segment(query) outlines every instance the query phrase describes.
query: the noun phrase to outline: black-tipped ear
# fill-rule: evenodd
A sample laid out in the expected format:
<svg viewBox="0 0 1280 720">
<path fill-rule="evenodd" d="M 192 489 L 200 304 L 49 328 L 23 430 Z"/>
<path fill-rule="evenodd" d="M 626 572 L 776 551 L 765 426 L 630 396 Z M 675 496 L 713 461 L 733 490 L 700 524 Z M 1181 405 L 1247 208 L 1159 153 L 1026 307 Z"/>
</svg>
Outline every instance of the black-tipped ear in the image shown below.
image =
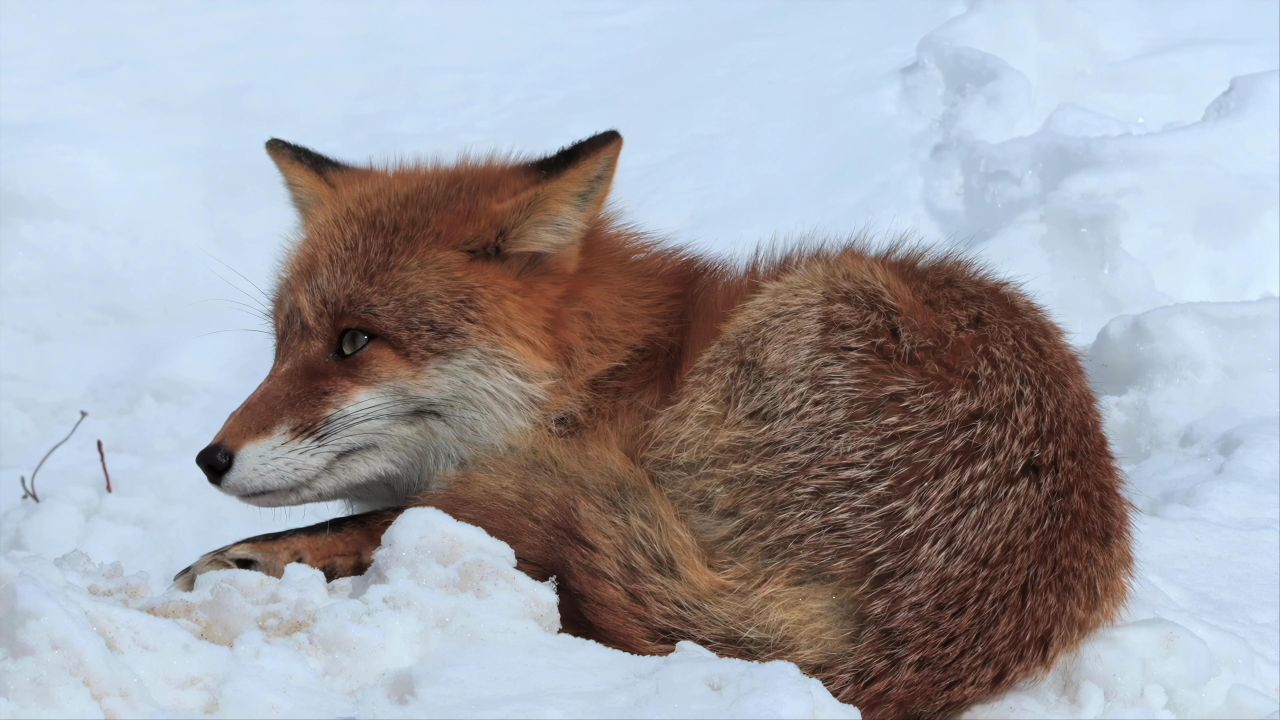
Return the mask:
<svg viewBox="0 0 1280 720">
<path fill-rule="evenodd" d="M 266 151 L 282 173 L 295 206 L 305 217 L 334 190 L 341 175 L 354 169 L 349 166 L 308 149 L 273 137 L 266 144 Z"/>
<path fill-rule="evenodd" d="M 552 257 L 560 258 L 559 266 L 575 266 L 578 247 L 590 223 L 602 210 L 606 201 L 622 147 L 621 134 L 609 130 L 568 147 L 549 157 L 529 163 L 525 166 L 539 173 L 541 181 L 525 194 L 507 203 L 506 211 L 511 214 L 511 222 L 500 251 L 503 256 L 526 256 L 518 261 L 526 264 L 531 259 L 537 265 Z"/>
<path fill-rule="evenodd" d="M 567 170 L 577 165 L 588 157 L 613 146 L 621 146 L 622 137 L 617 130 L 607 130 L 568 146 L 547 157 L 527 163 L 526 166 L 538 173 L 544 180 L 558 176 Z"/>
</svg>

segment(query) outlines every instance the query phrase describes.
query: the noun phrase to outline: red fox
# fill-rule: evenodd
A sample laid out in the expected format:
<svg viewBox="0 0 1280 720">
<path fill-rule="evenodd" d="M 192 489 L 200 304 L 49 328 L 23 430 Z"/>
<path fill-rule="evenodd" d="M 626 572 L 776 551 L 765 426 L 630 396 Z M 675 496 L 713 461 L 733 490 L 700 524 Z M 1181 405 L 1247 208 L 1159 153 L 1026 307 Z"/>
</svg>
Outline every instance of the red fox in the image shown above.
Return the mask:
<svg viewBox="0 0 1280 720">
<path fill-rule="evenodd" d="M 259 507 L 343 499 L 382 509 L 235 543 L 208 554 L 174 578 L 185 589 L 208 570 L 237 567 L 279 575 L 288 562 L 308 563 L 333 578 L 365 572 L 384 530 L 406 506 L 434 506 L 512 545 L 522 571 L 539 580 L 556 577 L 564 630 L 633 653 L 664 653 L 688 639 L 728 657 L 791 660 L 872 719 L 953 715 L 1043 670 L 1116 614 L 1126 598 L 1132 567 L 1130 509 L 1082 365 L 1058 328 L 1021 292 L 960 255 L 901 247 L 873 252 L 858 241 L 759 256 L 743 268 L 664 246 L 604 209 L 623 139 L 610 130 L 536 160 L 500 158 L 379 169 L 351 166 L 277 139 L 266 143 L 301 216 L 303 237 L 287 259 L 273 302 L 275 357 L 270 373 L 196 459 L 210 483 Z"/>
</svg>

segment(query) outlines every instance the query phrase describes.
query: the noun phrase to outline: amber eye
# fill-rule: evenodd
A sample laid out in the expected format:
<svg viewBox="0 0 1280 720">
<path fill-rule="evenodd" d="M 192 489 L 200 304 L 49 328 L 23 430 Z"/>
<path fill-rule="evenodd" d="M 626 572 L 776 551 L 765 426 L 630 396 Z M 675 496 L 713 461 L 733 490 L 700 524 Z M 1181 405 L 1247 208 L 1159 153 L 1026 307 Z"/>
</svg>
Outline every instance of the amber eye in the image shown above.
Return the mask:
<svg viewBox="0 0 1280 720">
<path fill-rule="evenodd" d="M 341 334 L 338 345 L 337 354 L 339 358 L 347 358 L 364 349 L 373 337 L 369 334 L 359 329 L 347 329 Z"/>
</svg>

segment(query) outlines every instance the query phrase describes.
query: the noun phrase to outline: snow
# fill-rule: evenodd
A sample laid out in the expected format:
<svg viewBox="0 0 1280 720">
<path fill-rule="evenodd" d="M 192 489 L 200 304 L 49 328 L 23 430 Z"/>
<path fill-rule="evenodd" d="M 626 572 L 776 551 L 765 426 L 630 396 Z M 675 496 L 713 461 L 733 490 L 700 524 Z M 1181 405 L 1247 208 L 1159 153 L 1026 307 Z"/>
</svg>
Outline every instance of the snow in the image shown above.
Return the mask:
<svg viewBox="0 0 1280 720">
<path fill-rule="evenodd" d="M 254 573 L 228 571 L 200 578 L 195 592 L 150 595 L 143 575 L 125 575 L 119 563 L 100 566 L 76 551 L 53 563 L 25 562 L 6 593 L 7 616 L 17 620 L 7 644 L 12 648 L 54 648 L 56 655 L 20 654 L 9 666 L 10 698 L 20 708 L 46 708 L 56 681 L 69 675 L 82 680 L 74 695 L 60 699 L 59 715 L 132 715 L 169 709 L 234 717 L 433 716 L 552 717 L 588 714 L 595 717 L 666 716 L 857 717 L 856 711 L 833 700 L 818 681 L 805 677 L 790 663 L 759 664 L 721 659 L 688 642 L 667 658 L 629 656 L 591 642 L 555 633 L 559 626 L 555 589 L 517 572 L 511 548 L 433 509 L 414 509 L 391 527 L 369 573 L 328 584 L 318 570 L 293 564 L 279 581 Z"/>
<path fill-rule="evenodd" d="M 318 572 L 295 565 L 281 581 L 238 570 L 204 576 L 193 594 L 167 592 L 168 578 L 203 552 L 242 537 L 341 514 L 336 504 L 270 512 L 239 505 L 208 488 L 191 459 L 268 369 L 271 340 L 246 312 L 269 282 L 295 219 L 261 144 L 274 134 L 350 160 L 495 148 L 540 151 L 615 125 L 627 138 L 614 199 L 634 222 L 703 249 L 738 255 L 777 234 L 906 231 L 974 252 L 1044 302 L 1085 356 L 1135 508 L 1139 569 L 1125 616 L 1041 678 L 969 712 L 972 717 L 1280 717 L 1280 9 L 1272 2 L 1168 2 L 869 3 L 737 6 L 603 3 L 552 5 L 383 4 L 358 11 L 336 5 L 3 3 L 0 10 L 0 481 L 0 638 L 0 716 L 857 716 L 788 663 L 756 664 L 717 658 L 689 643 L 667 658 L 638 658 L 558 633 L 553 589 L 516 573 L 508 547 L 431 509 L 411 512 L 394 526 L 368 575 L 326 585 Z M 40 504 L 19 500 L 18 483 L 83 410 L 90 417 L 39 473 Z M 116 492 L 105 494 L 94 441 L 103 438 Z"/>
</svg>

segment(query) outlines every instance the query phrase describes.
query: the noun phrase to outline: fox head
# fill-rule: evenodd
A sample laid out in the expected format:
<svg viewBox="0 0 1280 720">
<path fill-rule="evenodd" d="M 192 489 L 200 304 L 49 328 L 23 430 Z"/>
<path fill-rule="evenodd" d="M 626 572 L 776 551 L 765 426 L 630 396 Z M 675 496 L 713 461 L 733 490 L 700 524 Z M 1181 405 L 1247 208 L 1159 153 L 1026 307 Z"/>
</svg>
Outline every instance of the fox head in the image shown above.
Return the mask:
<svg viewBox="0 0 1280 720">
<path fill-rule="evenodd" d="M 599 223 L 622 144 L 621 135 L 610 130 L 529 163 L 493 160 L 382 169 L 351 166 L 287 142 L 271 139 L 265 149 L 279 168 L 301 218 L 302 237 L 286 261 L 273 300 L 275 347 L 273 367 L 258 388 L 233 412 L 211 444 L 197 455 L 197 464 L 220 490 L 257 506 L 281 506 L 340 498 L 376 504 L 408 500 L 479 453 L 495 450 L 536 423 L 557 370 L 553 332 L 558 297 L 571 285 L 584 237 Z"/>
</svg>

